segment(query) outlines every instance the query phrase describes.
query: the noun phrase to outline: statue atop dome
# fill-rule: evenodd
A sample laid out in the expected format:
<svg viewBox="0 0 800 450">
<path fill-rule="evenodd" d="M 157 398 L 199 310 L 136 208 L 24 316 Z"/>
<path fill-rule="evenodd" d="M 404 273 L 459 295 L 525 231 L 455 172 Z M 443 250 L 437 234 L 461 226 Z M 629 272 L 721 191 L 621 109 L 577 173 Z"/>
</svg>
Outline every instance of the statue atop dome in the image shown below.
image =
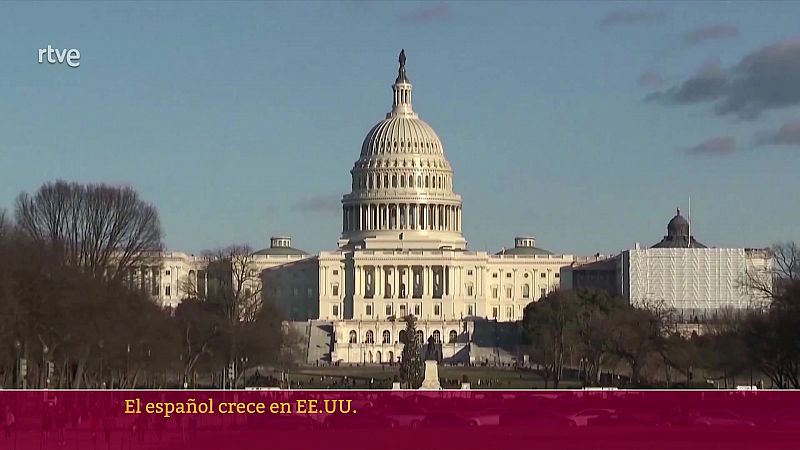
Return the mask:
<svg viewBox="0 0 800 450">
<path fill-rule="evenodd" d="M 395 83 L 410 83 L 406 75 L 406 71 L 405 67 L 406 59 L 405 51 L 406 50 L 402 49 L 399 55 L 398 59 L 399 63 L 398 76 Z"/>
</svg>

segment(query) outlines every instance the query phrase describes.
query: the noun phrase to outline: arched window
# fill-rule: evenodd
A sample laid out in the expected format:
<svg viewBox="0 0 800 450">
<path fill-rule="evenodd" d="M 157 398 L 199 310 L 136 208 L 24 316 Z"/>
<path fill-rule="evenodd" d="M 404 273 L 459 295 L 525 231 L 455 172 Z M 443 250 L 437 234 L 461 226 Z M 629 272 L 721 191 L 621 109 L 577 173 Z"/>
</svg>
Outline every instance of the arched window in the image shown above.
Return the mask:
<svg viewBox="0 0 800 450">
<path fill-rule="evenodd" d="M 382 333 L 382 343 L 385 344 L 389 344 L 391 340 L 391 334 L 389 330 L 384 330 Z"/>
<path fill-rule="evenodd" d="M 423 331 L 419 330 L 417 330 L 416 333 L 416 340 L 418 344 L 420 344 L 424 343 L 424 335 Z"/>
<path fill-rule="evenodd" d="M 387 174 L 385 175 L 384 176 L 384 181 L 383 186 L 384 188 L 388 188 L 389 186 L 389 175 Z"/>
<path fill-rule="evenodd" d="M 417 185 L 420 187 L 422 187 L 422 177 L 423 176 L 419 175 L 417 177 Z"/>
<path fill-rule="evenodd" d="M 397 176 L 398 175 L 394 174 L 392 176 L 392 186 L 393 188 L 397 188 Z"/>
<path fill-rule="evenodd" d="M 441 334 L 439 330 L 435 330 L 432 334 L 433 339 L 436 344 L 440 344 L 441 342 Z"/>
<path fill-rule="evenodd" d="M 349 343 L 351 343 L 352 344 L 357 343 L 357 333 L 355 330 L 351 330 L 349 333 Z"/>
<path fill-rule="evenodd" d="M 369 330 L 366 333 L 365 343 L 370 344 L 374 344 L 374 335 L 373 331 Z"/>
<path fill-rule="evenodd" d="M 522 294 L 523 298 L 529 298 L 530 296 L 530 286 L 529 284 L 525 284 L 523 285 Z"/>
<path fill-rule="evenodd" d="M 405 330 L 401 330 L 399 333 L 399 341 L 404 344 L 405 344 L 406 332 Z"/>
<path fill-rule="evenodd" d="M 425 178 L 425 188 L 428 188 L 429 186 L 429 176 L 426 175 Z"/>
<path fill-rule="evenodd" d="M 455 343 L 457 338 L 457 333 L 455 330 L 451 330 L 449 333 L 449 343 Z"/>
<path fill-rule="evenodd" d="M 405 187 L 405 177 L 406 176 L 402 175 L 400 177 L 400 187 L 403 188 Z"/>
<path fill-rule="evenodd" d="M 413 188 L 414 186 L 415 185 L 413 176 L 409 176 L 408 183 L 410 188 Z"/>
</svg>

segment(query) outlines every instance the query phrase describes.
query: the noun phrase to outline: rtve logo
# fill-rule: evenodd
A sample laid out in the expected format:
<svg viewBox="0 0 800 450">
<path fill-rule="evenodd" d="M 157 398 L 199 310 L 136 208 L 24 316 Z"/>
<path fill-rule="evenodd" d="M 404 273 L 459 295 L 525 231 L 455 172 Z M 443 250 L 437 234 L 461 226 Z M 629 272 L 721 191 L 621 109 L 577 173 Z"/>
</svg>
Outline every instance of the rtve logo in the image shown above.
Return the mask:
<svg viewBox="0 0 800 450">
<path fill-rule="evenodd" d="M 45 61 L 44 57 L 46 54 L 46 62 L 50 64 L 62 64 L 66 63 L 70 68 L 76 68 L 80 66 L 80 58 L 81 56 L 79 50 L 75 49 L 65 49 L 61 50 L 53 48 L 52 45 L 48 45 L 47 48 L 38 48 L 38 63 L 42 65 Z"/>
</svg>

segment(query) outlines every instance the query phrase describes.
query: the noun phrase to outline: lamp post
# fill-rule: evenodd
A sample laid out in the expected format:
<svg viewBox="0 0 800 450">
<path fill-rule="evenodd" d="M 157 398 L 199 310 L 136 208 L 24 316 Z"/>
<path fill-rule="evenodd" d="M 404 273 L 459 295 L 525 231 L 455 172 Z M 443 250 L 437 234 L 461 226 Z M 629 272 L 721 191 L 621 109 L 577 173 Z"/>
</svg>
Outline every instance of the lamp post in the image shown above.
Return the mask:
<svg viewBox="0 0 800 450">
<path fill-rule="evenodd" d="M 42 344 L 42 358 L 43 384 L 45 389 L 49 388 L 50 377 L 49 370 L 48 359 L 47 357 L 49 350 L 48 346 L 46 344 Z"/>
<path fill-rule="evenodd" d="M 182 376 L 182 388 L 187 390 L 188 386 L 188 379 L 185 368 L 184 367 L 184 372 Z M 179 360 L 180 360 L 182 364 L 183 360 L 183 355 L 182 352 L 179 356 Z M 224 390 L 224 386 L 223 384 L 223 388 Z"/>
<path fill-rule="evenodd" d="M 151 362 L 151 351 L 150 346 L 145 344 L 147 357 L 145 371 L 145 386 L 150 389 L 150 372 L 152 367 Z"/>
<path fill-rule="evenodd" d="M 15 383 L 15 389 L 24 388 L 24 375 L 22 372 L 22 365 L 21 354 L 22 344 L 17 338 L 14 343 L 14 347 L 16 352 L 16 360 Z"/>
<path fill-rule="evenodd" d="M 241 375 L 243 383 L 246 379 L 246 373 L 247 365 L 249 361 L 249 358 L 245 356 L 245 357 L 240 358 L 241 364 L 241 373 L 236 373 L 236 378 L 234 381 L 234 389 L 238 388 L 238 377 Z"/>
<path fill-rule="evenodd" d="M 100 351 L 100 355 L 99 362 L 100 368 L 99 373 L 100 385 L 101 389 L 105 387 L 104 385 L 105 383 L 103 380 L 103 354 L 104 344 L 105 346 L 104 339 L 103 341 L 102 339 L 98 341 L 98 347 Z"/>
</svg>

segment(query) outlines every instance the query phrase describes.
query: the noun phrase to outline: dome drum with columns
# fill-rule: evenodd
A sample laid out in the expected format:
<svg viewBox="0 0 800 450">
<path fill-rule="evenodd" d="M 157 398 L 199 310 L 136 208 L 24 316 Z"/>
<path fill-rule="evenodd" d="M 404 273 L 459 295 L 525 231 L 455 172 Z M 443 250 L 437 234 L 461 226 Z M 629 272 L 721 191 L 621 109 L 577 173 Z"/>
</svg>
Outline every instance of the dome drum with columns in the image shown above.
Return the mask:
<svg viewBox="0 0 800 450">
<path fill-rule="evenodd" d="M 405 55 L 402 51 L 398 76 L 393 86 L 393 105 L 386 117 L 369 131 L 362 144 L 361 153 L 352 170 L 352 192 L 343 196 L 342 237 L 339 243 L 340 247 L 401 248 L 412 243 L 421 248 L 437 248 L 466 249 L 461 227 L 461 197 L 452 191 L 453 172 L 444 155 L 443 145 L 433 129 L 412 110 L 412 86 L 405 72 Z"/>
</svg>

